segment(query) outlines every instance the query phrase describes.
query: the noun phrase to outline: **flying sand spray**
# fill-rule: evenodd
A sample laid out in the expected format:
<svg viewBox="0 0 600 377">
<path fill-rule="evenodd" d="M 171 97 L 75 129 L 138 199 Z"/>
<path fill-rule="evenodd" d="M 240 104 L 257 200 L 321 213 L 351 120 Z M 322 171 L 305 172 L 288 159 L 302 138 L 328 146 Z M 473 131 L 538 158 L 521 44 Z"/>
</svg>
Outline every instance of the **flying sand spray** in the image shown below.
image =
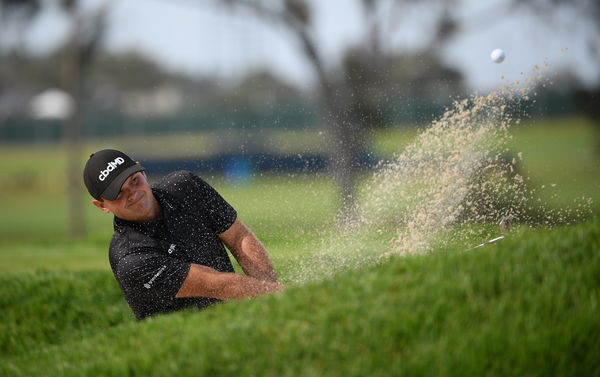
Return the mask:
<svg viewBox="0 0 600 377">
<path fill-rule="evenodd" d="M 290 278 L 294 283 L 321 279 L 346 269 L 360 267 L 378 262 L 390 256 L 426 253 L 438 247 L 450 247 L 462 245 L 462 249 L 475 249 L 502 240 L 505 236 L 487 234 L 488 241 L 473 247 L 473 240 L 481 236 L 471 224 L 499 224 L 502 232 L 506 235 L 515 219 L 523 223 L 535 221 L 529 218 L 532 209 L 531 202 L 535 194 L 517 168 L 522 159 L 522 153 L 513 156 L 506 145 L 511 137 L 508 131 L 511 125 L 519 122 L 510 106 L 529 100 L 530 89 L 542 79 L 542 69 L 536 65 L 532 70 L 530 79 L 505 86 L 484 96 L 474 95 L 455 103 L 438 119 L 420 133 L 412 143 L 390 161 L 382 162 L 363 187 L 356 216 L 349 221 L 342 221 L 343 228 L 335 230 L 332 235 L 322 237 L 323 241 L 312 249 L 322 251 L 292 260 L 293 269 Z M 562 214 L 543 209 L 540 217 L 549 225 Z M 497 59 L 501 62 L 506 56 L 502 53 Z"/>
</svg>

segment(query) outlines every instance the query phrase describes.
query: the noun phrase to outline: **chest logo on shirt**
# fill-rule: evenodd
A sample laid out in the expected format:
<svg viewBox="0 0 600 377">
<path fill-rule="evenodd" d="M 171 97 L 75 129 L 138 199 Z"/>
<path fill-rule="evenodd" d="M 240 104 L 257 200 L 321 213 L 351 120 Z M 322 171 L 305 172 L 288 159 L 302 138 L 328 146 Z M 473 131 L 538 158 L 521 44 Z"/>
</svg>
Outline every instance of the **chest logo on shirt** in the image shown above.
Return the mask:
<svg viewBox="0 0 600 377">
<path fill-rule="evenodd" d="M 175 248 L 175 244 L 171 244 L 168 250 L 168 254 L 172 254 L 174 252 Z"/>
<path fill-rule="evenodd" d="M 148 282 L 143 285 L 146 289 L 150 289 L 153 283 L 158 276 L 166 269 L 166 265 L 163 265 L 158 271 Z"/>
</svg>

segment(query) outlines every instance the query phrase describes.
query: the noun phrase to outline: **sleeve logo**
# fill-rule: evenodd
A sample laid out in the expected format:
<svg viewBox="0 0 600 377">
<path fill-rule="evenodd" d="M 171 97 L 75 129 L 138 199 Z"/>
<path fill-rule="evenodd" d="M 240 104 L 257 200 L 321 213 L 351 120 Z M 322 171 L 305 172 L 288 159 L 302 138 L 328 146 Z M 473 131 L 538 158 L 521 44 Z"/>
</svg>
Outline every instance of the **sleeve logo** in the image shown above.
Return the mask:
<svg viewBox="0 0 600 377">
<path fill-rule="evenodd" d="M 160 269 L 148 282 L 143 285 L 146 289 L 150 289 L 151 288 L 153 283 L 158 276 L 166 269 L 166 265 L 163 265 Z"/>
</svg>

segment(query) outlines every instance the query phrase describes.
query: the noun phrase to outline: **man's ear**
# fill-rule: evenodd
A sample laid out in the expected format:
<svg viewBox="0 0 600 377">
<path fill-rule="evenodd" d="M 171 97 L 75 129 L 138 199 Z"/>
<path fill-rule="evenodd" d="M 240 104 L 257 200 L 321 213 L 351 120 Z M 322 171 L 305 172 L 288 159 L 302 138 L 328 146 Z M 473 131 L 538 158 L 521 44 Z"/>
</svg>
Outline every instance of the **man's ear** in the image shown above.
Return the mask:
<svg viewBox="0 0 600 377">
<path fill-rule="evenodd" d="M 102 211 L 106 213 L 110 213 L 110 210 L 104 206 L 104 202 L 93 198 L 92 203 L 94 205 Z"/>
</svg>

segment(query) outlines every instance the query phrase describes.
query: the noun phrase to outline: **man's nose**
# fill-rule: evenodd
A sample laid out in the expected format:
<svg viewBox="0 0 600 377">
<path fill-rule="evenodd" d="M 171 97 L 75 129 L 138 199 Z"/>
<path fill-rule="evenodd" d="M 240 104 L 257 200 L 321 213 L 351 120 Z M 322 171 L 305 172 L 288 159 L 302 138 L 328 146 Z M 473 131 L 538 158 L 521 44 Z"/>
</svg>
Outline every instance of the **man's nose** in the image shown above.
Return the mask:
<svg viewBox="0 0 600 377">
<path fill-rule="evenodd" d="M 131 189 L 128 189 L 127 192 L 127 197 L 129 201 L 130 201 L 134 200 L 135 194 L 136 196 L 136 191 Z"/>
</svg>

